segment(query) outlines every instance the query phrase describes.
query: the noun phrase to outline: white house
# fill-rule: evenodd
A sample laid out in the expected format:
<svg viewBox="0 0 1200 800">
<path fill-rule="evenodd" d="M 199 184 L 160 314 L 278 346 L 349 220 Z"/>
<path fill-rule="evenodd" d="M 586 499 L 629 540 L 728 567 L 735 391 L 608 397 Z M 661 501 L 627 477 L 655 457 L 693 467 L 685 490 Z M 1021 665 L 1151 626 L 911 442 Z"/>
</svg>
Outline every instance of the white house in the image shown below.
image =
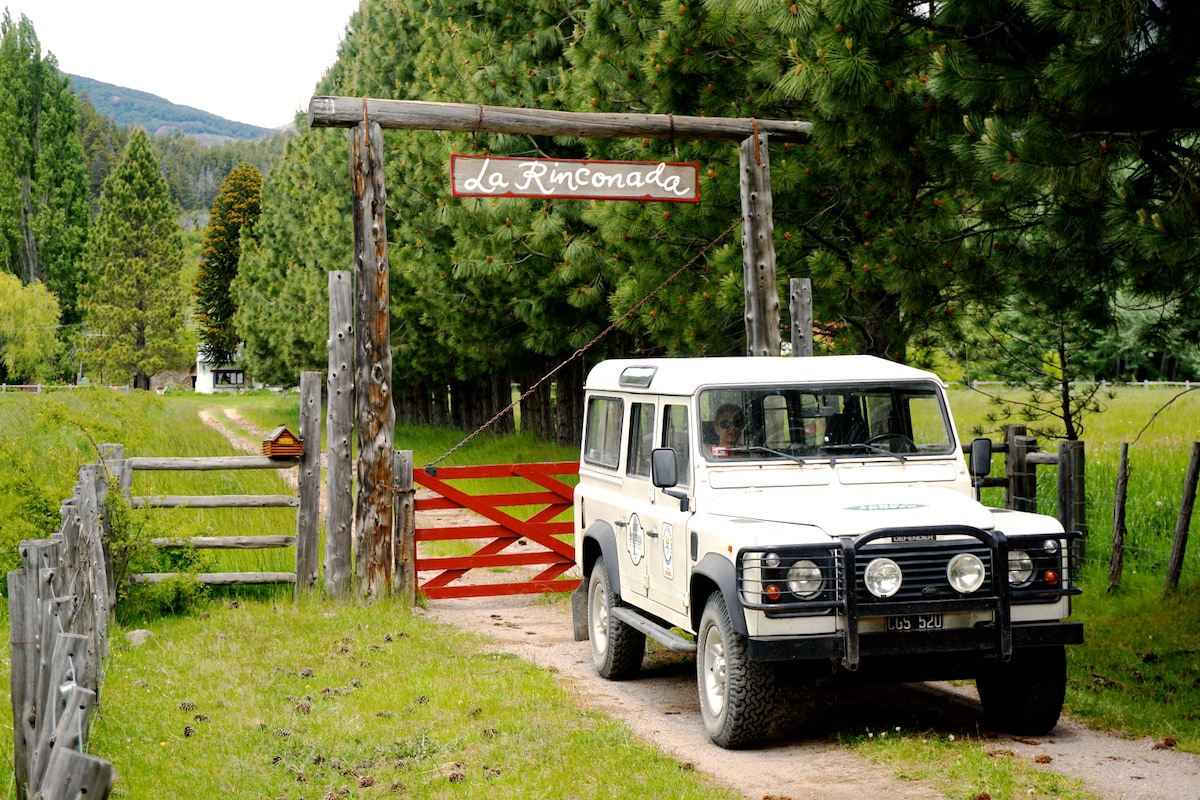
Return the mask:
<svg viewBox="0 0 1200 800">
<path fill-rule="evenodd" d="M 195 391 L 199 393 L 210 394 L 223 391 L 235 391 L 246 387 L 246 380 L 245 371 L 235 362 L 217 365 L 208 364 L 198 353 L 196 368 Z"/>
</svg>

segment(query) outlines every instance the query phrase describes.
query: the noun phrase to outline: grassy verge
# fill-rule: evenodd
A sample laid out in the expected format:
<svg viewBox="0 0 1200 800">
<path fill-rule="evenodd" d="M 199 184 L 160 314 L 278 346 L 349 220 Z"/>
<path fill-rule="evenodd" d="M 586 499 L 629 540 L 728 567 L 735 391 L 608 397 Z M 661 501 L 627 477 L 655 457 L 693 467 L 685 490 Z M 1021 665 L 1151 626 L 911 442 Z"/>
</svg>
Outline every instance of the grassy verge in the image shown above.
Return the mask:
<svg viewBox="0 0 1200 800">
<path fill-rule="evenodd" d="M 1082 782 L 1035 767 L 1013 756 L 1012 752 L 984 739 L 964 739 L 927 732 L 897 730 L 858 737 L 848 744 L 866 758 L 889 769 L 900 780 L 921 781 L 936 788 L 948 798 L 1007 800 L 1034 798 L 1058 798 L 1062 800 L 1095 800 L 1096 796 L 1084 788 Z"/>
<path fill-rule="evenodd" d="M 120 635 L 106 674 L 103 711 L 94 727 L 92 752 L 120 766 L 114 797 L 162 800 L 220 796 L 277 798 L 370 797 L 620 797 L 632 791 L 644 797 L 729 798 L 734 796 L 631 737 L 628 729 L 600 714 L 579 709 L 553 675 L 511 656 L 484 653 L 473 639 L 382 602 L 365 607 L 255 603 L 214 604 L 202 613 L 157 620 L 149 643 L 131 648 Z"/>
</svg>

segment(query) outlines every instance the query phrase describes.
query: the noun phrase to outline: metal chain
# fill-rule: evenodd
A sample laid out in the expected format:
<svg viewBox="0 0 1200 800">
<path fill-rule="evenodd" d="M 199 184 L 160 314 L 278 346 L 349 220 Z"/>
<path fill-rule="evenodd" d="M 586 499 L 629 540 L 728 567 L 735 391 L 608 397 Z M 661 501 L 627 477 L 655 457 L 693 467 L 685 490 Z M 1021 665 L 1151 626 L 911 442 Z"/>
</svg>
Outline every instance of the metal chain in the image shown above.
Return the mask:
<svg viewBox="0 0 1200 800">
<path fill-rule="evenodd" d="M 437 459 L 424 465 L 426 469 L 432 467 L 447 459 L 477 436 L 502 418 L 518 404 L 534 392 L 558 372 L 584 353 L 613 331 L 621 323 L 632 318 L 637 310 L 694 264 L 739 225 L 743 222 L 739 218 L 702 249 L 690 260 L 665 279 L 660 284 L 631 307 L 627 312 L 561 363 L 552 369 L 507 406 Z"/>
</svg>

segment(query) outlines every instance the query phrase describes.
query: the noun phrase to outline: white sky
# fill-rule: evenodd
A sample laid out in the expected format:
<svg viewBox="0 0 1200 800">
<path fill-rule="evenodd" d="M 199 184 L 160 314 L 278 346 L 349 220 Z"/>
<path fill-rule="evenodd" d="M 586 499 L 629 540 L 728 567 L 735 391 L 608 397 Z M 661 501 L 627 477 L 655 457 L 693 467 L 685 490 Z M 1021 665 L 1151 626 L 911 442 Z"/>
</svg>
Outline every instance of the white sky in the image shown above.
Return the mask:
<svg viewBox="0 0 1200 800">
<path fill-rule="evenodd" d="M 31 20 L 43 53 L 54 53 L 61 71 L 147 92 L 232 120 L 272 128 L 290 123 L 297 110 L 305 110 L 316 85 L 336 59 L 338 45 L 360 0 L 206 0 L 186 3 L 175 0 L 0 0 L 0 8 L 7 7 L 15 23 L 23 13 Z"/>
</svg>

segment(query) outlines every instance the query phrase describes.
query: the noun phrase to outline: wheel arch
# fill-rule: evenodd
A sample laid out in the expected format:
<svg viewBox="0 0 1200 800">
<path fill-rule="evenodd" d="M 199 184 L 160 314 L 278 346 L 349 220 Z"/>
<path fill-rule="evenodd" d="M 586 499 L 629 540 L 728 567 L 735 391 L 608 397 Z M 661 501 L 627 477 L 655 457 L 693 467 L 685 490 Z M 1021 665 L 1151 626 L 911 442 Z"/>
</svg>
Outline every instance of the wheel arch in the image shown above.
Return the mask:
<svg viewBox="0 0 1200 800">
<path fill-rule="evenodd" d="M 741 635 L 748 635 L 748 628 L 743 607 L 737 591 L 736 576 L 733 563 L 716 553 L 709 553 L 702 558 L 693 570 L 689 584 L 690 606 L 689 611 L 693 630 L 699 630 L 700 621 L 709 597 L 718 591 L 724 598 L 734 630 Z"/>
<path fill-rule="evenodd" d="M 615 591 L 619 592 L 619 576 L 612 574 L 618 563 L 618 552 L 615 532 L 610 524 L 604 521 L 596 521 L 583 533 L 581 556 L 581 567 L 584 577 L 590 579 L 597 559 L 602 555 L 605 563 L 610 569 L 610 577 Z"/>
</svg>

